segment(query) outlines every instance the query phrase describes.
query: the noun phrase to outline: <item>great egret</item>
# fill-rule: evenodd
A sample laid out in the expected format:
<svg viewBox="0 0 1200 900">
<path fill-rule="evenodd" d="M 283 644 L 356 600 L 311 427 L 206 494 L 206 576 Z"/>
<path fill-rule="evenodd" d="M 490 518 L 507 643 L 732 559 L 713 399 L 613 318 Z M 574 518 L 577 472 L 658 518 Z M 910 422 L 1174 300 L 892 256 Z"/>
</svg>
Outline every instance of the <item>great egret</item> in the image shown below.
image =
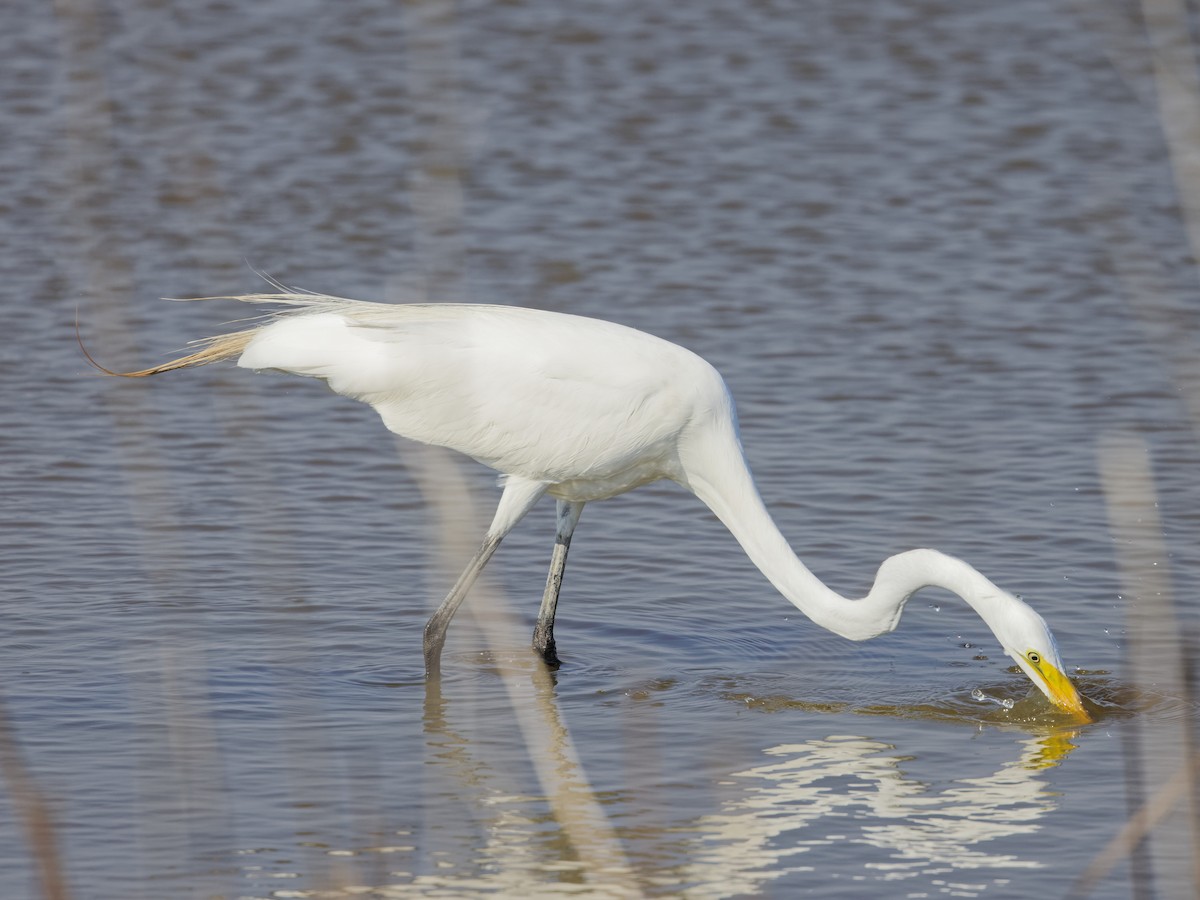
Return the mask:
<svg viewBox="0 0 1200 900">
<path fill-rule="evenodd" d="M 849 600 L 829 589 L 797 558 L 764 507 L 744 457 L 732 399 L 720 374 L 699 356 L 671 342 L 611 322 L 533 309 L 485 305 L 371 303 L 309 293 L 285 292 L 222 298 L 284 307 L 252 328 L 204 339 L 197 351 L 147 370 L 110 374 L 139 377 L 236 358 L 240 367 L 322 378 L 334 392 L 371 404 L 391 431 L 416 441 L 452 448 L 504 474 L 504 486 L 495 515 L 477 552 L 424 628 L 426 672 L 437 673 L 447 626 L 469 589 L 502 540 L 544 493 L 557 500 L 557 528 L 549 573 L 533 637 L 533 647 L 550 665 L 558 665 L 553 629 L 557 602 L 571 539 L 584 505 L 665 478 L 690 490 L 716 514 L 771 583 L 813 622 L 845 638 L 862 641 L 894 630 L 907 600 L 923 586 L 941 587 L 960 595 L 988 624 L 1006 652 L 1053 704 L 1080 720 L 1089 720 L 1081 699 L 1066 674 L 1054 639 L 1043 619 L 1023 601 L 1001 589 L 963 561 L 930 549 L 911 550 L 884 560 L 865 599 Z"/>
</svg>

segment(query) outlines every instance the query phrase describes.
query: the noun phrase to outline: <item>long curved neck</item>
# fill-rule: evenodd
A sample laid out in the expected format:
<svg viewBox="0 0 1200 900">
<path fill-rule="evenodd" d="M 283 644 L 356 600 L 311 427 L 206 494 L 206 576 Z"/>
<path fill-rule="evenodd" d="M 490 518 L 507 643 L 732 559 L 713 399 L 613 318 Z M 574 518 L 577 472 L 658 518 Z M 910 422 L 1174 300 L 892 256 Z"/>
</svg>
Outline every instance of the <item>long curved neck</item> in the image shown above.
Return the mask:
<svg viewBox="0 0 1200 900">
<path fill-rule="evenodd" d="M 941 587 L 965 599 L 991 627 L 1004 604 L 1005 593 L 967 563 L 932 549 L 911 550 L 886 559 L 880 566 L 868 596 L 857 600 L 847 599 L 826 586 L 800 561 L 774 523 L 757 490 L 735 434 L 710 445 L 709 451 L 687 461 L 687 485 L 725 524 L 751 560 L 787 599 L 819 626 L 852 640 L 865 640 L 894 630 L 907 600 L 922 587 Z"/>
</svg>

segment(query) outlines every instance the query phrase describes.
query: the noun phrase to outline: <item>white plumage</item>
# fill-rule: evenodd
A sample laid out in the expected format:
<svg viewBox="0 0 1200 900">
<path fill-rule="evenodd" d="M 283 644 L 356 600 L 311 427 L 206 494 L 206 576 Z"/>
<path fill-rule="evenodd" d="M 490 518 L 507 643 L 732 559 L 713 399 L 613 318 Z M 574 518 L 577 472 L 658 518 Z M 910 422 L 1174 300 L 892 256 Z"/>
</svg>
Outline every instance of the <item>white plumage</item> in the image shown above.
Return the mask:
<svg viewBox="0 0 1200 900">
<path fill-rule="evenodd" d="M 552 628 L 567 551 L 583 505 L 664 478 L 685 486 L 712 509 L 774 586 L 818 625 L 850 639 L 863 640 L 894 629 L 908 597 L 925 585 L 945 588 L 962 596 L 989 625 L 1008 653 L 1052 702 L 1079 720 L 1088 716 L 1067 676 L 1051 633 L 1038 613 L 961 561 L 932 550 L 907 551 L 883 562 L 869 594 L 861 600 L 844 599 L 823 585 L 793 553 L 763 506 L 742 452 L 733 402 L 719 373 L 702 358 L 675 344 L 624 326 L 588 318 L 522 308 L 480 305 L 391 305 L 296 292 L 228 298 L 284 307 L 257 327 L 204 340 L 200 350 L 163 365 L 123 375 L 142 376 L 237 357 L 239 366 L 321 378 L 336 392 L 372 405 L 390 430 L 410 439 L 458 450 L 507 476 L 497 511 L 478 552 L 425 628 L 427 671 L 437 673 L 446 629 L 457 607 L 500 542 L 544 493 L 559 501 L 556 542 L 534 639 L 535 649 L 553 666 L 558 663 Z"/>
<path fill-rule="evenodd" d="M 506 474 L 545 483 L 552 497 L 584 501 L 608 497 L 651 480 L 682 475 L 674 450 L 693 422 L 729 416 L 731 405 L 720 376 L 707 363 L 685 349 L 632 329 L 594 320 L 517 308 L 493 306 L 354 304 L 318 312 L 332 301 L 324 300 L 309 314 L 282 317 L 253 335 L 237 363 L 244 368 L 277 370 L 324 379 L 334 391 L 372 405 L 391 431 L 421 442 L 450 447 Z"/>
</svg>

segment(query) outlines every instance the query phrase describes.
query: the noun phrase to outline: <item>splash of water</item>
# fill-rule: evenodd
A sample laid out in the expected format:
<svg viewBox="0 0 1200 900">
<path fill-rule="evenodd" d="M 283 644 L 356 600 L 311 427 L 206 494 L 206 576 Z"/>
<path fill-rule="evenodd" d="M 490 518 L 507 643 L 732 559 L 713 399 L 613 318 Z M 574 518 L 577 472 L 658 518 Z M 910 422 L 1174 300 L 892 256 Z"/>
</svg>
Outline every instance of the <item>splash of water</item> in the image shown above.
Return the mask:
<svg viewBox="0 0 1200 900">
<path fill-rule="evenodd" d="M 1014 706 L 1014 701 L 1007 698 L 1001 698 L 990 696 L 980 689 L 976 688 L 971 693 L 972 698 L 981 702 L 994 702 L 1001 706 L 1007 710 L 1011 710 Z"/>
</svg>

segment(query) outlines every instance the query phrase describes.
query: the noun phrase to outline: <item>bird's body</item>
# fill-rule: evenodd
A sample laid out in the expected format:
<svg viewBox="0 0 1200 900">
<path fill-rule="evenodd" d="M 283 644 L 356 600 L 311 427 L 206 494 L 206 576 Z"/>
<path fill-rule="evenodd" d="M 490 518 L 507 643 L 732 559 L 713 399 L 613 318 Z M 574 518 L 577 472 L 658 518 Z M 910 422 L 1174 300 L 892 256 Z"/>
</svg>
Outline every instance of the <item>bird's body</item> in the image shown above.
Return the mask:
<svg viewBox="0 0 1200 900">
<path fill-rule="evenodd" d="M 282 317 L 255 334 L 237 363 L 251 369 L 272 369 L 324 379 L 333 391 L 374 406 L 388 429 L 409 439 L 454 449 L 508 476 L 539 482 L 555 498 L 583 502 L 610 497 L 651 481 L 686 476 L 677 455 L 693 433 L 731 417 L 733 408 L 721 377 L 708 363 L 682 347 L 619 324 L 516 307 L 441 304 L 405 305 L 361 303 L 334 305 L 327 299 L 308 314 Z"/>
<path fill-rule="evenodd" d="M 720 374 L 699 356 L 673 343 L 618 324 L 559 313 L 504 306 L 369 303 L 313 294 L 284 293 L 231 298 L 282 305 L 286 309 L 254 328 L 205 340 L 199 351 L 157 367 L 125 374 L 137 377 L 236 357 L 241 367 L 321 378 L 336 392 L 372 405 L 392 432 L 414 440 L 458 450 L 505 475 L 501 500 L 481 547 L 425 629 L 427 669 L 436 673 L 447 626 L 457 607 L 500 542 L 544 493 L 559 501 L 556 543 L 533 644 L 547 661 L 557 665 L 553 623 L 568 548 L 583 505 L 663 478 L 678 482 L 709 506 L 775 587 L 815 623 L 848 639 L 863 640 L 893 630 L 910 595 L 925 585 L 953 590 L 974 607 L 1025 673 L 1057 705 L 1083 721 L 1088 716 L 1065 674 L 1052 636 L 1039 614 L 965 563 L 932 550 L 911 550 L 884 561 L 866 598 L 847 600 L 826 587 L 795 555 L 764 507 L 743 455 L 733 402 Z"/>
</svg>

